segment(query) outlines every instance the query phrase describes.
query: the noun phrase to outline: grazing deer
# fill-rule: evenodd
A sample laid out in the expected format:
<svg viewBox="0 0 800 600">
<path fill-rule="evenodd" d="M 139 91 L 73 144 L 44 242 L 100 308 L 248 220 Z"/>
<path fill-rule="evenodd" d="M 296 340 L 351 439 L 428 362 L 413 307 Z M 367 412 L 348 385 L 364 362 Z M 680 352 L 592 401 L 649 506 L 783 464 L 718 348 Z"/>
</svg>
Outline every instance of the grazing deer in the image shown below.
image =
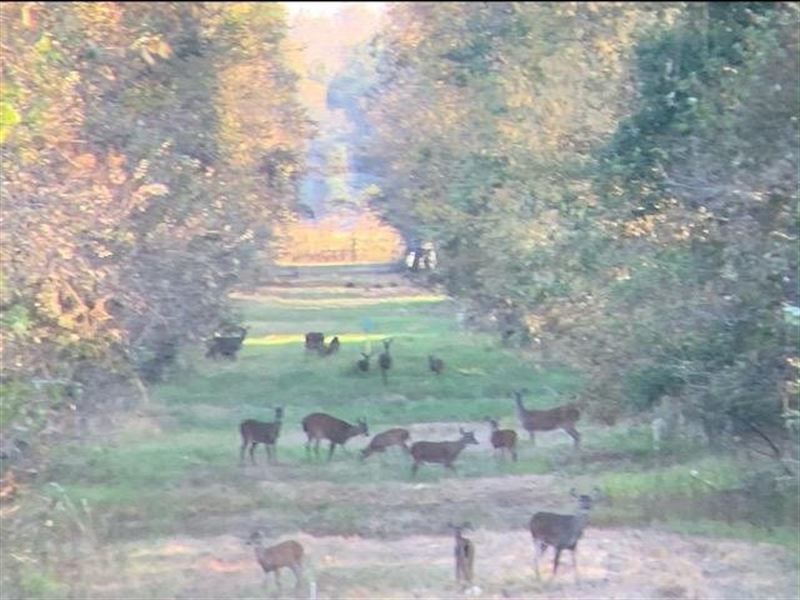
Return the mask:
<svg viewBox="0 0 800 600">
<path fill-rule="evenodd" d="M 370 368 L 370 362 L 371 354 L 364 353 L 362 352 L 361 354 L 363 358 L 358 360 L 356 364 L 359 371 L 364 372 L 368 372 Z"/>
<path fill-rule="evenodd" d="M 253 546 L 256 559 L 266 575 L 273 571 L 277 588 L 281 590 L 280 573 L 280 568 L 288 568 L 292 570 L 296 579 L 296 587 L 300 586 L 303 567 L 304 551 L 302 545 L 293 540 L 285 541 L 269 547 L 264 547 L 263 543 L 266 536 L 262 529 L 256 529 L 246 541 L 247 545 Z"/>
<path fill-rule="evenodd" d="M 423 463 L 436 463 L 441 464 L 454 471 L 456 470 L 453 463 L 463 449 L 469 444 L 478 444 L 473 432 L 464 430 L 459 428 L 461 436 L 460 440 L 454 441 L 434 442 L 422 441 L 414 443 L 411 447 L 410 453 L 414 461 L 412 468 L 412 476 L 416 475 L 419 466 Z"/>
<path fill-rule="evenodd" d="M 436 375 L 440 375 L 444 368 L 444 362 L 443 360 L 432 355 L 429 355 L 428 359 L 429 361 L 429 367 L 431 371 L 433 371 Z"/>
<path fill-rule="evenodd" d="M 491 429 L 491 443 L 496 452 L 499 448 L 501 456 L 505 455 L 505 451 L 509 451 L 515 463 L 517 460 L 517 434 L 514 430 L 508 429 L 500 430 L 497 420 L 487 417 L 486 420 L 490 423 Z"/>
<path fill-rule="evenodd" d="M 386 339 L 388 340 L 383 340 L 384 352 L 379 355 L 379 364 L 381 371 L 384 385 L 388 385 L 388 372 L 392 365 L 392 358 L 390 354 L 390 346 L 394 339 Z"/>
<path fill-rule="evenodd" d="M 549 431 L 557 429 L 561 429 L 573 438 L 575 449 L 579 448 L 581 436 L 574 426 L 580 417 L 580 410 L 571 404 L 560 406 L 546 410 L 527 410 L 522 403 L 523 390 L 512 392 L 515 400 L 519 419 L 524 429 L 528 431 L 530 439 L 535 444 L 534 431 Z"/>
<path fill-rule="evenodd" d="M 245 451 L 248 445 L 250 445 L 250 456 L 252 464 L 255 465 L 254 453 L 256 445 L 260 443 L 265 444 L 268 462 L 274 462 L 276 454 L 276 442 L 280 433 L 283 415 L 283 407 L 275 407 L 275 414 L 273 422 L 264 422 L 252 419 L 244 420 L 240 425 L 240 431 L 242 439 L 242 443 L 240 455 L 240 464 L 244 464 Z"/>
<path fill-rule="evenodd" d="M 334 336 L 331 341 L 327 346 L 323 343 L 319 349 L 319 354 L 322 356 L 329 356 L 338 352 L 340 346 L 340 342 L 338 336 Z"/>
<path fill-rule="evenodd" d="M 378 434 L 374 436 L 367 447 L 361 451 L 361 459 L 363 460 L 367 458 L 372 454 L 377 452 L 382 454 L 389 446 L 401 446 L 406 453 L 410 452 L 407 442 L 410 436 L 409 431 L 402 428 L 394 428 Z"/>
<path fill-rule="evenodd" d="M 461 584 L 466 583 L 471 585 L 473 580 L 473 569 L 475 553 L 475 546 L 471 540 L 463 536 L 463 530 L 472 528 L 470 523 L 466 522 L 461 525 L 455 525 L 449 522 L 447 526 L 454 530 L 455 543 L 454 550 L 456 584 Z"/>
<path fill-rule="evenodd" d="M 318 351 L 322 348 L 324 348 L 324 334 L 320 332 L 309 332 L 305 334 L 305 349 L 311 351 Z"/>
<path fill-rule="evenodd" d="M 573 515 L 565 515 L 548 512 L 538 512 L 533 515 L 529 524 L 534 546 L 534 558 L 536 575 L 539 580 L 540 576 L 538 563 L 540 555 L 546 551 L 547 546 L 553 546 L 555 553 L 552 576 L 555 577 L 559 563 L 560 555 L 563 550 L 570 550 L 572 555 L 575 580 L 579 583 L 579 577 L 576 558 L 576 546 L 588 521 L 588 515 L 593 505 L 601 496 L 599 489 L 595 488 L 592 496 L 586 495 L 577 495 L 574 489 L 569 494 L 578 501 L 578 513 Z"/>
<path fill-rule="evenodd" d="M 319 459 L 319 446 L 322 439 L 326 439 L 330 441 L 328 461 L 331 460 L 336 445 L 344 445 L 350 438 L 360 434 L 368 437 L 368 429 L 366 420 L 360 419 L 353 425 L 324 413 L 313 413 L 302 419 L 302 426 L 308 437 L 306 448 L 307 455 L 310 455 L 311 442 L 315 439 L 315 454 Z"/>
<path fill-rule="evenodd" d="M 210 358 L 215 359 L 220 356 L 228 358 L 232 360 L 236 360 L 236 355 L 241 348 L 248 331 L 248 327 L 238 327 L 239 333 L 235 335 L 229 335 L 225 336 L 216 334 L 209 342 L 206 358 Z"/>
</svg>

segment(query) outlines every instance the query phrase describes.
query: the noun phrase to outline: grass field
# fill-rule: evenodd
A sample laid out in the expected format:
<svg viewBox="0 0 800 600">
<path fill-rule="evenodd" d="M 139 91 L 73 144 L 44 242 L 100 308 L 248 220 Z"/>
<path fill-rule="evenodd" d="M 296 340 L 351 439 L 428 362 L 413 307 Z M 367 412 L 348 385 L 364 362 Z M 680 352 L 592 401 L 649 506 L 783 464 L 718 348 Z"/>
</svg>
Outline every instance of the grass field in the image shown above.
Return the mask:
<svg viewBox="0 0 800 600">
<path fill-rule="evenodd" d="M 590 597 L 692 597 L 719 597 L 742 586 L 724 578 L 737 572 L 739 560 L 764 575 L 748 578 L 747 597 L 782 597 L 797 573 L 797 529 L 755 526 L 736 516 L 730 524 L 719 518 L 705 488 L 688 474 L 692 468 L 723 487 L 736 485 L 743 473 L 741 463 L 683 444 L 655 455 L 647 428 L 626 422 L 613 428 L 581 420 L 584 448 L 578 455 L 563 432 L 539 434 L 535 448 L 522 436 L 520 462 L 499 461 L 491 452 L 484 418 L 490 415 L 520 432 L 509 391 L 517 386 L 529 388 L 528 406 L 545 407 L 564 401 L 581 390 L 581 375 L 559 367 L 537 368 L 489 336 L 462 330 L 455 317 L 457 306 L 448 298 L 410 288 L 390 275 L 355 274 L 351 288 L 336 280 L 294 287 L 277 287 L 236 295 L 236 304 L 251 330 L 236 362 L 210 362 L 199 351 L 185 361 L 170 382 L 154 390 L 152 405 L 121 421 L 112 434 L 64 448 L 51 462 L 42 494 L 71 500 L 78 509 L 58 515 L 54 526 L 91 533 L 91 557 L 80 577 L 56 567 L 46 575 L 31 573 L 30 596 L 100 598 L 263 597 L 263 583 L 252 557 L 240 541 L 253 527 L 264 526 L 276 540 L 290 536 L 301 540 L 309 554 L 320 598 L 453 597 L 451 543 L 445 524 L 452 519 L 472 521 L 480 559 L 476 575 L 486 597 L 540 597 L 573 593 Z M 392 426 L 408 426 L 414 440 L 456 439 L 460 425 L 475 430 L 481 445 L 468 447 L 457 462 L 458 474 L 426 465 L 412 481 L 409 460 L 397 451 L 359 463 L 356 453 L 369 439 L 355 437 L 328 462 L 307 459 L 300 419 L 318 410 L 351 420 L 365 416 L 372 435 Z M 543 588 L 532 579 L 530 538 L 524 529 L 533 511 L 541 508 L 572 510 L 568 492 L 572 488 L 600 487 L 609 500 L 598 505 L 584 543 L 587 585 L 580 594 L 571 587 L 570 568 L 554 588 Z M 239 466 L 239 422 L 246 418 L 270 420 L 275 406 L 286 407 L 276 466 L 266 464 L 263 446 L 258 447 L 256 466 Z M 686 555 L 719 562 L 720 567 L 685 578 L 680 564 L 665 564 L 649 579 L 641 554 L 655 553 L 664 543 L 682 547 Z M 393 337 L 394 366 L 384 387 L 375 364 L 368 375 L 355 371 L 361 351 L 378 353 L 383 337 Z M 320 330 L 343 341 L 339 354 L 324 358 L 303 351 L 302 334 Z M 445 359 L 446 371 L 438 378 L 426 368 L 429 352 Z M 756 539 L 767 543 L 759 552 L 753 545 Z"/>
</svg>

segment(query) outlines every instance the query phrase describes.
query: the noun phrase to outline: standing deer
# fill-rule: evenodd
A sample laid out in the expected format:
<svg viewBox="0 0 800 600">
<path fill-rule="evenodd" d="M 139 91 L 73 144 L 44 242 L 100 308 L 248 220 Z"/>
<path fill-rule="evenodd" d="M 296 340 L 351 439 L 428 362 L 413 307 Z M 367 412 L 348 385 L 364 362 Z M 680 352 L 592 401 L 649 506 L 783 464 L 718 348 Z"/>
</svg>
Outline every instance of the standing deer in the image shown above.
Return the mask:
<svg viewBox="0 0 800 600">
<path fill-rule="evenodd" d="M 386 339 L 388 340 L 383 340 L 384 352 L 379 355 L 379 364 L 381 371 L 384 385 L 388 385 L 388 372 L 392 365 L 392 358 L 390 354 L 390 346 L 394 339 Z"/>
<path fill-rule="evenodd" d="M 402 447 L 406 454 L 410 452 L 407 442 L 410 436 L 408 430 L 401 428 L 394 428 L 375 435 L 372 439 L 367 447 L 361 451 L 361 459 L 364 460 L 374 453 L 383 453 L 388 447 L 396 445 Z"/>
<path fill-rule="evenodd" d="M 244 464 L 246 447 L 250 444 L 250 456 L 252 464 L 255 465 L 254 453 L 256 445 L 260 443 L 265 444 L 268 462 L 274 462 L 276 455 L 276 442 L 280 433 L 283 415 L 283 407 L 275 407 L 275 414 L 273 422 L 264 422 L 252 419 L 245 420 L 240 425 L 240 431 L 242 439 L 242 443 L 240 455 L 240 464 Z"/>
<path fill-rule="evenodd" d="M 441 374 L 444 368 L 444 362 L 442 359 L 438 358 L 433 355 L 429 355 L 428 359 L 429 361 L 429 369 L 437 375 Z"/>
<path fill-rule="evenodd" d="M 447 526 L 454 530 L 455 543 L 454 550 L 456 583 L 459 585 L 466 583 L 471 585 L 473 580 L 473 569 L 475 554 L 475 546 L 471 540 L 463 536 L 463 530 L 472 528 L 470 523 L 466 522 L 461 525 L 455 525 L 449 522 Z"/>
<path fill-rule="evenodd" d="M 414 461 L 412 468 L 412 477 L 415 476 L 421 463 L 436 463 L 441 464 L 450 469 L 456 471 L 453 463 L 463 449 L 469 444 L 478 444 L 473 432 L 458 428 L 461 435 L 460 440 L 454 441 L 434 442 L 422 441 L 414 443 L 411 447 L 410 453 Z"/>
<path fill-rule="evenodd" d="M 502 457 L 507 450 L 511 455 L 514 462 L 517 462 L 517 434 L 514 430 L 508 429 L 499 430 L 498 421 L 487 416 L 486 419 L 490 424 L 491 428 L 491 436 L 490 440 L 495 451 L 499 450 Z"/>
<path fill-rule="evenodd" d="M 527 410 L 522 403 L 523 390 L 519 390 L 512 393 L 516 403 L 518 417 L 524 429 L 528 431 L 530 439 L 535 444 L 534 431 L 549 431 L 557 429 L 561 429 L 573 438 L 575 449 L 579 448 L 581 436 L 574 426 L 580 417 L 580 412 L 578 408 L 570 404 L 560 406 L 546 410 Z"/>
<path fill-rule="evenodd" d="M 318 351 L 322 348 L 324 348 L 324 334 L 321 332 L 309 332 L 305 334 L 305 349 L 311 351 Z"/>
<path fill-rule="evenodd" d="M 256 529 L 246 541 L 247 545 L 253 546 L 256 559 L 266 575 L 273 571 L 276 585 L 280 591 L 281 587 L 280 576 L 279 572 L 281 568 L 288 568 L 292 570 L 296 579 L 296 587 L 300 586 L 303 567 L 303 561 L 304 551 L 302 545 L 292 539 L 269 547 L 264 547 L 263 543 L 266 535 L 262 529 Z"/>
<path fill-rule="evenodd" d="M 363 358 L 358 360 L 356 364 L 359 371 L 364 372 L 368 372 L 370 368 L 370 362 L 371 354 L 364 353 L 362 352 L 361 354 Z"/>
<path fill-rule="evenodd" d="M 313 413 L 302 419 L 302 426 L 308 438 L 306 446 L 306 453 L 310 456 L 311 441 L 315 439 L 315 455 L 319 459 L 319 446 L 322 439 L 326 439 L 330 441 L 328 461 L 332 459 L 334 451 L 336 445 L 344 445 L 350 438 L 360 434 L 368 437 L 368 429 L 366 420 L 360 419 L 353 425 L 324 413 Z"/>
<path fill-rule="evenodd" d="M 572 553 L 575 580 L 579 583 L 579 577 L 576 558 L 576 546 L 588 521 L 588 516 L 593 504 L 601 497 L 600 489 L 595 488 L 592 496 L 586 495 L 577 495 L 574 489 L 569 494 L 578 501 L 578 513 L 573 515 L 565 515 L 548 512 L 537 512 L 531 518 L 529 527 L 533 539 L 535 568 L 537 579 L 541 579 L 538 564 L 540 555 L 546 551 L 547 546 L 553 546 L 555 553 L 552 576 L 556 575 L 561 552 L 569 549 Z"/>
<path fill-rule="evenodd" d="M 329 356 L 336 353 L 339 349 L 341 344 L 340 343 L 338 336 L 334 336 L 329 344 L 326 347 L 323 342 L 319 349 L 319 354 L 323 356 Z"/>
</svg>

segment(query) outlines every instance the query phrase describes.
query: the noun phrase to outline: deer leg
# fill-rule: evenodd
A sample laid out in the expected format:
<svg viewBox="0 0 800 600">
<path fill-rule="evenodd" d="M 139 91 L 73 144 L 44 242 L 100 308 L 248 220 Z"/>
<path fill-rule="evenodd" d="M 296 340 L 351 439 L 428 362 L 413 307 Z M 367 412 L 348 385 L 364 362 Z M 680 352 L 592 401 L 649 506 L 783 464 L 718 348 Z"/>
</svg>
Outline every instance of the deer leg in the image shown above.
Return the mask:
<svg viewBox="0 0 800 600">
<path fill-rule="evenodd" d="M 555 547 L 555 554 L 554 558 L 552 578 L 554 578 L 556 575 L 559 563 L 560 555 L 562 551 L 562 549 L 558 547 Z"/>
<path fill-rule="evenodd" d="M 272 451 L 272 447 L 269 443 L 265 444 L 265 451 L 267 456 L 267 460 L 268 464 L 273 462 Z"/>
<path fill-rule="evenodd" d="M 280 578 L 280 568 L 278 568 L 274 570 L 274 576 L 277 588 L 280 591 L 282 588 L 282 586 Z"/>
<path fill-rule="evenodd" d="M 580 584 L 580 580 L 579 576 L 577 563 L 576 556 L 576 548 L 573 548 L 571 553 L 572 555 L 572 559 L 574 574 L 574 576 L 576 584 Z"/>
<path fill-rule="evenodd" d="M 251 460 L 251 462 L 254 466 L 256 464 L 255 462 L 254 453 L 256 446 L 256 442 L 252 442 L 250 446 L 249 452 Z"/>
<path fill-rule="evenodd" d="M 539 558 L 544 549 L 544 544 L 539 544 L 535 538 L 534 538 L 533 542 L 534 546 L 534 566 L 537 580 L 541 580 L 539 568 Z"/>
<path fill-rule="evenodd" d="M 319 448 L 321 440 L 319 438 L 316 440 L 315 447 L 315 455 L 318 460 L 319 458 Z"/>
<path fill-rule="evenodd" d="M 518 460 L 517 450 L 515 446 L 510 449 L 512 456 L 513 461 L 515 462 L 519 461 Z"/>
<path fill-rule="evenodd" d="M 533 429 L 528 431 L 530 441 L 532 446 L 535 446 L 535 437 Z"/>
<path fill-rule="evenodd" d="M 412 477 L 416 476 L 419 466 L 419 463 L 415 461 L 412 466 Z"/>
<path fill-rule="evenodd" d="M 247 447 L 248 443 L 247 440 L 243 440 L 243 442 L 240 451 L 240 465 L 244 465 L 245 459 L 245 454 Z"/>
<path fill-rule="evenodd" d="M 335 447 L 335 443 L 331 441 L 330 443 L 328 457 L 328 461 L 331 462 Z"/>
<path fill-rule="evenodd" d="M 573 438 L 574 442 L 574 446 L 577 450 L 580 446 L 581 437 L 580 433 L 572 426 L 564 427 L 564 431 Z"/>
<path fill-rule="evenodd" d="M 295 588 L 297 588 L 301 585 L 302 579 L 302 569 L 300 564 L 293 565 L 289 565 L 296 579 Z"/>
</svg>

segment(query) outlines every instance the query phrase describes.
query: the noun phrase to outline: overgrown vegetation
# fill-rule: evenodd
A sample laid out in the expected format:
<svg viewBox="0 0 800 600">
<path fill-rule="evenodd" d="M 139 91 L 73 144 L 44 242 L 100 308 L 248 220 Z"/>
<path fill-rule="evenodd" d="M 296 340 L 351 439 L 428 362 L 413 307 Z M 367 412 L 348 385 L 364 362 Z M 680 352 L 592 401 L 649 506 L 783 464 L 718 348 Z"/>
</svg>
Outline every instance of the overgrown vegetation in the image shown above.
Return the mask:
<svg viewBox="0 0 800 600">
<path fill-rule="evenodd" d="M 365 113 L 370 133 L 361 140 L 382 180 L 384 216 L 413 237 L 435 238 L 441 249 L 438 278 L 455 294 L 473 299 L 479 312 L 495 311 L 500 326 L 551 358 L 568 362 L 586 375 L 585 399 L 595 415 L 608 419 L 653 407 L 669 395 L 682 416 L 701 425 L 712 444 L 759 432 L 786 439 L 782 417 L 797 407 L 798 295 L 798 72 L 798 8 L 794 3 L 421 3 L 394 6 L 388 27 L 374 42 L 378 64 Z"/>
</svg>

